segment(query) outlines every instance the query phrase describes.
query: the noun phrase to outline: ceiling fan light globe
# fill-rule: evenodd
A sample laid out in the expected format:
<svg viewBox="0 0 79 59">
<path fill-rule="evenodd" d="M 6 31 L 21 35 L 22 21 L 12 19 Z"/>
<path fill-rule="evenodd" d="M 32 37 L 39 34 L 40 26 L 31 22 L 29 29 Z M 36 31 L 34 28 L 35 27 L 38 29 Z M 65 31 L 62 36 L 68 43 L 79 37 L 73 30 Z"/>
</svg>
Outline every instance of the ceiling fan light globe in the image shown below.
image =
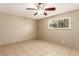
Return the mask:
<svg viewBox="0 0 79 59">
<path fill-rule="evenodd" d="M 44 12 L 43 10 L 39 10 L 38 13 L 40 14 Z"/>
</svg>

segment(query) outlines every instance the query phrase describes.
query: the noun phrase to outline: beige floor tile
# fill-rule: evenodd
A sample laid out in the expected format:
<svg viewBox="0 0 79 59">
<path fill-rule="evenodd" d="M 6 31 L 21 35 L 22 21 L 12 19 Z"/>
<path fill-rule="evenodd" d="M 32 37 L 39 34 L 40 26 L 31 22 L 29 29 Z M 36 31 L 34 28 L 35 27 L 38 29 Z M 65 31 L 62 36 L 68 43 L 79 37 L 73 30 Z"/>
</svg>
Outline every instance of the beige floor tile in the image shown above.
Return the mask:
<svg viewBox="0 0 79 59">
<path fill-rule="evenodd" d="M 70 55 L 73 56 L 79 56 L 79 50 L 77 49 L 71 49 L 71 51 Z"/>
<path fill-rule="evenodd" d="M 13 48 L 17 56 L 23 56 L 28 55 L 26 51 L 25 51 L 21 48 L 18 46 Z"/>
<path fill-rule="evenodd" d="M 59 56 L 68 56 L 70 54 L 71 48 L 66 47 L 62 47 L 61 50 L 56 54 Z"/>
<path fill-rule="evenodd" d="M 2 47 L 0 47 L 0 55 L 9 56 L 64 56 L 73 55 L 77 55 L 75 56 L 79 55 L 79 50 L 68 48 L 70 47 L 66 47 L 62 45 L 52 43 L 47 41 L 41 40 L 28 40 L 30 41 L 26 41 L 18 43 L 17 43 L 6 45 Z"/>
<path fill-rule="evenodd" d="M 3 47 L 0 47 L 0 56 L 4 56 L 2 55 L 4 54 Z"/>
</svg>

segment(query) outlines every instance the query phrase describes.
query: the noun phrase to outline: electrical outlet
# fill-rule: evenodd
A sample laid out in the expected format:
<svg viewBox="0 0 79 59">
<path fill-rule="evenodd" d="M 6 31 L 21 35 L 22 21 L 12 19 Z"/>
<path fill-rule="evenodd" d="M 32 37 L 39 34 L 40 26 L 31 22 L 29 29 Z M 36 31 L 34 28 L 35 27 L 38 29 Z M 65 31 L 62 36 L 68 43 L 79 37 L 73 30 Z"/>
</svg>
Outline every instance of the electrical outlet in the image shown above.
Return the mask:
<svg viewBox="0 0 79 59">
<path fill-rule="evenodd" d="M 65 43 L 63 39 L 62 41 L 63 45 Z"/>
</svg>

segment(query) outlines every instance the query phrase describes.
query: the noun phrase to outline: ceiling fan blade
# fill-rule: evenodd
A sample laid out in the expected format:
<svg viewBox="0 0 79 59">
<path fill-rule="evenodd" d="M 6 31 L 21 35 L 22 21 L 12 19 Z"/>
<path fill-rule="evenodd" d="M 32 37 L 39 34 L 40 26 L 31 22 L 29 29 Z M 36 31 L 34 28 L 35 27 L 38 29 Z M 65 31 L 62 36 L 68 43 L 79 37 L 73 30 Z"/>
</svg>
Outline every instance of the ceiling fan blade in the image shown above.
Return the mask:
<svg viewBox="0 0 79 59">
<path fill-rule="evenodd" d="M 42 13 L 46 16 L 48 15 L 46 12 Z"/>
<path fill-rule="evenodd" d="M 34 16 L 38 14 L 37 12 L 33 14 L 35 15 Z"/>
<path fill-rule="evenodd" d="M 51 7 L 49 8 L 45 8 L 45 11 L 53 11 L 57 9 L 55 7 Z"/>
<path fill-rule="evenodd" d="M 26 10 L 36 10 L 38 9 L 32 8 L 26 8 Z"/>
</svg>

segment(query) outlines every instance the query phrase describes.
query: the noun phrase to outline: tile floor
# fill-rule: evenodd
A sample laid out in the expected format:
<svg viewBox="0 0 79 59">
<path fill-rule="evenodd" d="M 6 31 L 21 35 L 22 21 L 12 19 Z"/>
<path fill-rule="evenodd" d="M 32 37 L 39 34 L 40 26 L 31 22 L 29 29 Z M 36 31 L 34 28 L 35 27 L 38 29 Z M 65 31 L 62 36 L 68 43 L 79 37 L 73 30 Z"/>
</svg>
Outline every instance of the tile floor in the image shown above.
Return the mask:
<svg viewBox="0 0 79 59">
<path fill-rule="evenodd" d="M 27 41 L 18 43 L 12 44 L 1 46 L 0 47 L 0 55 L 3 56 L 79 56 L 79 50 L 77 49 L 73 49 L 69 47 L 66 47 L 62 45 L 50 43 L 50 42 L 42 40 L 29 40 Z"/>
</svg>

